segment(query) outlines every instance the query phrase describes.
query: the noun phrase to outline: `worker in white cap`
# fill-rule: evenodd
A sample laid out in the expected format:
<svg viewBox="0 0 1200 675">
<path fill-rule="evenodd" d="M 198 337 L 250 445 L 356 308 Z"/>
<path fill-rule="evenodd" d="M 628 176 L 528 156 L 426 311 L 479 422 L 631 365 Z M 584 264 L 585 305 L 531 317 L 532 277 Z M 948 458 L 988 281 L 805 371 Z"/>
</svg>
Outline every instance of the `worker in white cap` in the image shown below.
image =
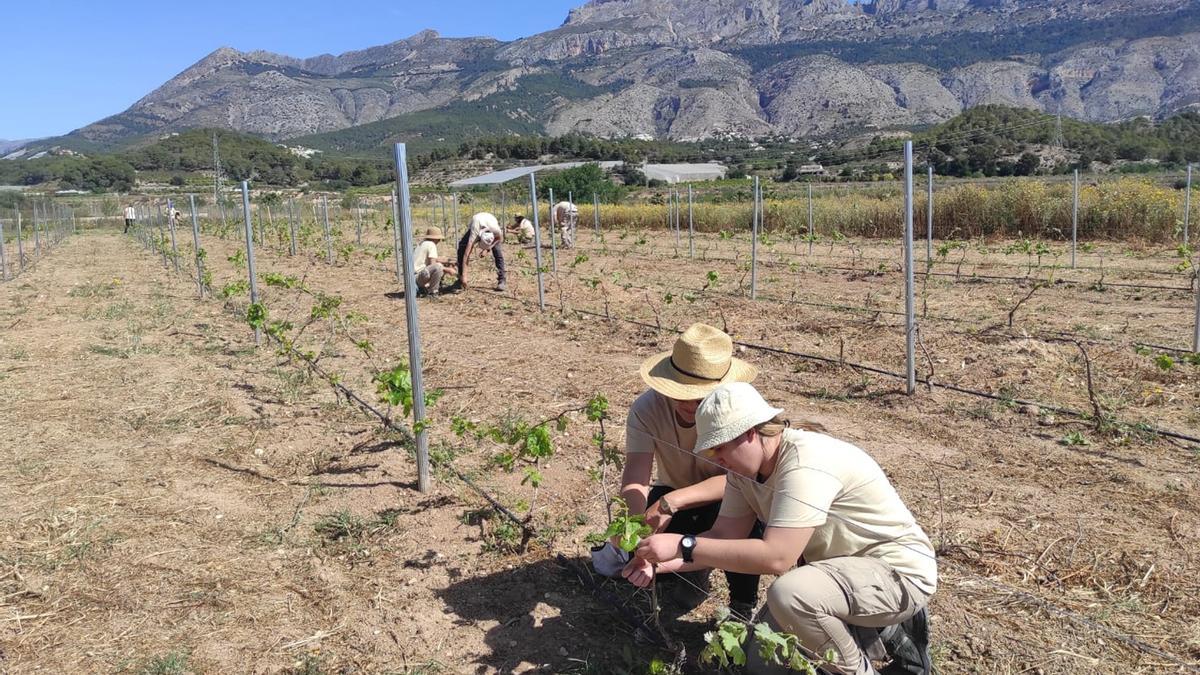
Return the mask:
<svg viewBox="0 0 1200 675">
<path fill-rule="evenodd" d="M 491 251 L 497 271 L 496 291 L 506 291 L 506 270 L 502 247 L 503 231 L 494 215 L 485 211 L 473 215 L 457 247 L 457 258 L 458 280 L 446 290 L 453 292 L 469 288 L 468 272 L 469 264 L 473 254 L 480 257 Z"/>
</svg>

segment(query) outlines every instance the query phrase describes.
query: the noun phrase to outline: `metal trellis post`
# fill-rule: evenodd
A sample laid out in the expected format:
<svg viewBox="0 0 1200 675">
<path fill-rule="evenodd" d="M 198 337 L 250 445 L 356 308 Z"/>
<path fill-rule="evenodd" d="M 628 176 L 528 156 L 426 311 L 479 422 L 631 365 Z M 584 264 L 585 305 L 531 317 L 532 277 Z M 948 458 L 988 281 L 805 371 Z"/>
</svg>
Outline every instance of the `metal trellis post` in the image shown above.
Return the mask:
<svg viewBox="0 0 1200 675">
<path fill-rule="evenodd" d="M 22 274 L 25 269 L 25 258 L 23 248 L 22 215 L 19 208 L 15 208 L 16 214 L 17 229 L 18 259 L 20 271 Z"/>
<path fill-rule="evenodd" d="M 1186 247 L 1190 242 L 1190 218 L 1192 195 L 1193 166 L 1189 163 L 1187 167 L 1187 173 L 1185 199 L 1185 210 L 1183 228 L 1183 242 Z"/>
<path fill-rule="evenodd" d="M 904 146 L 905 158 L 905 217 L 904 250 L 905 282 L 906 370 L 907 382 L 906 391 L 910 396 L 916 392 L 915 362 L 915 338 L 916 340 L 913 256 L 913 155 L 912 157 L 913 145 L 911 141 L 906 141 Z"/>
<path fill-rule="evenodd" d="M 928 170 L 927 218 L 926 257 L 927 267 L 932 265 L 933 210 L 934 206 L 934 176 L 933 167 L 929 165 Z"/>
<path fill-rule="evenodd" d="M 425 398 L 423 382 L 419 318 L 416 302 L 417 287 L 413 270 L 412 251 L 412 222 L 406 144 L 397 143 L 394 147 L 399 204 L 397 210 L 402 222 L 397 223 L 400 252 L 402 259 L 403 276 L 413 411 L 413 428 L 415 437 L 418 475 L 418 490 L 423 493 L 428 492 L 430 485 L 430 468 L 428 442 L 425 420 Z"/>
<path fill-rule="evenodd" d="M 1073 195 L 1072 228 L 1071 259 L 1071 265 L 1072 269 L 1076 268 L 1077 237 L 1079 205 L 1080 197 L 1079 192 L 1080 188 L 1079 169 L 1074 170 Z"/>
<path fill-rule="evenodd" d="M 289 218 L 289 256 L 295 256 L 297 252 L 297 232 L 295 208 L 294 200 L 289 199 L 288 220 Z"/>
<path fill-rule="evenodd" d="M 174 214 L 174 202 L 168 199 L 168 222 L 171 238 L 172 258 L 173 260 L 175 273 L 179 274 L 179 260 L 176 235 L 176 226 Z"/>
<path fill-rule="evenodd" d="M 555 230 L 557 225 L 555 214 L 555 201 L 553 189 L 548 190 L 549 203 L 549 213 L 550 227 L 549 229 L 551 242 L 552 264 L 552 272 L 557 273 L 556 241 Z M 535 219 L 535 227 L 537 227 L 537 222 Z"/>
<path fill-rule="evenodd" d="M 694 226 L 694 199 L 693 188 L 689 183 L 688 188 L 688 213 L 689 235 L 689 255 L 691 259 L 695 259 Z"/>
<path fill-rule="evenodd" d="M 597 193 L 593 193 L 593 199 L 594 213 L 593 211 L 594 229 L 595 233 L 599 236 L 600 228 L 600 205 Z"/>
<path fill-rule="evenodd" d="M 811 256 L 814 242 L 814 218 L 812 188 L 811 182 L 807 185 L 808 199 L 808 255 Z"/>
<path fill-rule="evenodd" d="M 0 280 L 4 281 L 8 281 L 8 271 L 6 253 L 6 247 L 3 224 L 2 220 L 0 220 Z"/>
<path fill-rule="evenodd" d="M 327 255 L 327 264 L 334 265 L 333 241 L 329 222 L 327 196 L 322 195 L 322 208 L 323 224 L 326 247 Z"/>
<path fill-rule="evenodd" d="M 243 208 L 245 241 L 246 245 L 248 274 L 250 289 L 250 299 L 252 305 L 258 304 L 259 300 L 256 278 L 256 270 L 254 253 L 253 228 L 251 217 L 251 212 L 248 181 L 241 181 Z M 256 345 L 261 345 L 261 329 L 255 325 L 254 332 Z"/>
<path fill-rule="evenodd" d="M 759 219 L 760 215 L 759 206 L 759 177 L 755 175 L 753 183 L 753 206 L 752 227 L 751 266 L 750 275 L 751 279 L 750 286 L 750 299 L 756 299 L 757 293 L 757 249 L 759 230 Z"/>
<path fill-rule="evenodd" d="M 536 193 L 536 182 L 535 173 L 531 171 L 529 175 L 530 181 L 529 187 L 531 208 L 534 228 L 535 259 L 538 293 L 538 301 L 540 310 L 545 312 L 544 285 L 542 259 L 542 251 L 540 237 L 540 229 L 537 198 Z"/>
<path fill-rule="evenodd" d="M 194 195 L 189 195 L 190 209 L 191 215 L 194 250 L 199 297 L 203 299 L 204 293 L 204 259 L 200 242 L 199 222 L 195 204 L 195 199 Z"/>
</svg>

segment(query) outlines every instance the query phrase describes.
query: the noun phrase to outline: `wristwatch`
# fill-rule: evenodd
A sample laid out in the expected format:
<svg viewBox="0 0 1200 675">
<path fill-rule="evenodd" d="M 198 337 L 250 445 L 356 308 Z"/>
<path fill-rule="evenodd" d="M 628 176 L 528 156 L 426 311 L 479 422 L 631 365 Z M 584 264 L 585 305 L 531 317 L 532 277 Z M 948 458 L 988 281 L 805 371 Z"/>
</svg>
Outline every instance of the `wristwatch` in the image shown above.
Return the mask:
<svg viewBox="0 0 1200 675">
<path fill-rule="evenodd" d="M 693 557 L 693 553 L 697 543 L 696 537 L 692 535 L 685 535 L 681 540 L 680 545 L 682 553 L 682 558 L 685 563 L 690 563 L 694 562 Z"/>
<path fill-rule="evenodd" d="M 663 515 L 670 516 L 675 515 L 675 509 L 664 496 L 659 498 L 658 503 L 658 509 Z"/>
</svg>

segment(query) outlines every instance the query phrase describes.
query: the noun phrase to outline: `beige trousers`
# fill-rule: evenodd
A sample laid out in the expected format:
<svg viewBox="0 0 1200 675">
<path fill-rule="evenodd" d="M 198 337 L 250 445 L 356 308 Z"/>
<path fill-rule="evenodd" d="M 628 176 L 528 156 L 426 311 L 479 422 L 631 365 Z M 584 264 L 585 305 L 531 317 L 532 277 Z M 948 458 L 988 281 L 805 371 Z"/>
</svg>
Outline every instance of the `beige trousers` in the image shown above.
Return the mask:
<svg viewBox="0 0 1200 675">
<path fill-rule="evenodd" d="M 419 288 L 437 292 L 440 286 L 444 271 L 443 267 L 441 263 L 434 263 L 424 267 L 421 271 L 417 272 L 415 276 L 416 283 Z"/>
<path fill-rule="evenodd" d="M 881 659 L 885 657 L 882 643 L 874 636 L 871 644 L 862 644 L 855 638 L 853 627 L 882 628 L 904 622 L 927 604 L 930 596 L 903 578 L 888 564 L 870 557 L 842 557 L 803 565 L 779 577 L 768 590 L 767 606 L 775 629 L 796 635 L 807 650 L 823 659 L 826 652 L 832 651 L 835 657 L 832 663 L 821 665 L 825 670 L 850 675 L 869 675 L 876 672 L 870 662 L 871 658 Z"/>
</svg>

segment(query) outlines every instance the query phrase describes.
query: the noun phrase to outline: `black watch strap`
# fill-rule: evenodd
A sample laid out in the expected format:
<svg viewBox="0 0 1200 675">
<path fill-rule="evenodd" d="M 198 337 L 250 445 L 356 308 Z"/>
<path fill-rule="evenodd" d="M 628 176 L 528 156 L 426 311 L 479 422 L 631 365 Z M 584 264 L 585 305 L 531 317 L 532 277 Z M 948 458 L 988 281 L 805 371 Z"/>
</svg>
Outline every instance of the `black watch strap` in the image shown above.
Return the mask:
<svg viewBox="0 0 1200 675">
<path fill-rule="evenodd" d="M 694 535 L 685 535 L 681 540 L 681 546 L 682 558 L 685 563 L 690 563 L 694 562 L 693 558 L 693 554 L 697 541 Z"/>
</svg>

